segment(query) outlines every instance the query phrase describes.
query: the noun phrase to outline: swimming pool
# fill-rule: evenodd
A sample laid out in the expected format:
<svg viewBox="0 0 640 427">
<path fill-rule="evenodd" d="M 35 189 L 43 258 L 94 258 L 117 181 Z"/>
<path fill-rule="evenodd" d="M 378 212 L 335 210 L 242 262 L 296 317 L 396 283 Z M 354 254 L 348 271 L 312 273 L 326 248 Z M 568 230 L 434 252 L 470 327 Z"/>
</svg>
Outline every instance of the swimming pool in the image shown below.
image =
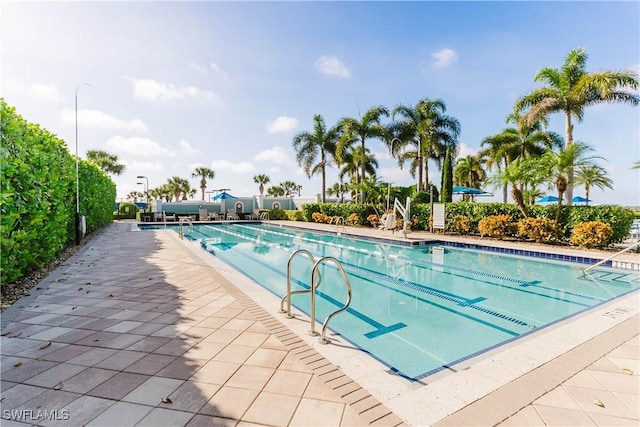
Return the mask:
<svg viewBox="0 0 640 427">
<path fill-rule="evenodd" d="M 330 255 L 341 261 L 353 289 L 351 308 L 331 319 L 330 329 L 388 366 L 399 375 L 415 381 L 548 325 L 638 289 L 640 284 L 637 272 L 598 267 L 585 277 L 581 272 L 586 265 L 452 247 L 445 244 L 426 245 L 413 247 L 363 240 L 332 234 L 315 233 L 254 223 L 198 225 L 185 236 L 198 241 L 203 248 L 281 298 L 285 294 L 287 262 L 291 254 L 302 249 L 312 252 L 316 259 Z M 320 268 L 322 278 L 316 300 L 316 317 L 320 322 L 331 312 L 342 306 L 346 298 L 346 289 L 337 269 L 330 263 Z M 312 263 L 306 257 L 295 257 L 291 265 L 293 290 L 309 289 Z M 292 304 L 309 314 L 309 294 L 293 295 Z"/>
</svg>

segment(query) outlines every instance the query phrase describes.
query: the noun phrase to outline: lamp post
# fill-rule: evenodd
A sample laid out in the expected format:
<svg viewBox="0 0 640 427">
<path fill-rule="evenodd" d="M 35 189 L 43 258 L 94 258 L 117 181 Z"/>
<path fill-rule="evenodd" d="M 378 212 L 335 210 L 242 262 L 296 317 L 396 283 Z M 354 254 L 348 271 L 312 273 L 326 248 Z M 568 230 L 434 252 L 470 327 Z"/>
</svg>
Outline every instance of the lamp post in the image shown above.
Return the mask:
<svg viewBox="0 0 640 427">
<path fill-rule="evenodd" d="M 298 197 L 302 196 L 301 195 L 301 193 L 302 185 L 298 185 L 297 187 L 298 191 Z"/>
<path fill-rule="evenodd" d="M 147 205 L 149 205 L 149 195 L 148 191 L 149 191 L 148 177 L 139 175 L 138 177 L 137 175 L 137 179 L 145 179 L 146 181 L 145 194 Z"/>
<path fill-rule="evenodd" d="M 138 185 L 143 185 L 145 190 L 145 197 L 148 198 L 148 189 L 147 185 L 143 182 L 137 182 Z"/>
<path fill-rule="evenodd" d="M 79 193 L 79 168 L 78 145 L 78 118 L 77 114 L 78 110 L 78 92 L 79 88 L 83 85 L 89 86 L 91 85 L 85 82 L 81 82 L 76 85 L 74 98 L 75 102 L 75 139 L 76 183 L 76 202 L 75 225 L 75 245 L 78 246 L 80 242 L 80 221 L 79 200 L 80 202 Z"/>
<path fill-rule="evenodd" d="M 416 175 L 417 177 L 417 192 L 420 192 L 421 188 L 421 181 L 420 176 L 422 172 L 422 166 L 421 162 L 422 158 L 421 147 L 421 140 L 418 136 L 418 149 L 417 158 L 418 162 L 417 167 L 420 169 Z"/>
</svg>

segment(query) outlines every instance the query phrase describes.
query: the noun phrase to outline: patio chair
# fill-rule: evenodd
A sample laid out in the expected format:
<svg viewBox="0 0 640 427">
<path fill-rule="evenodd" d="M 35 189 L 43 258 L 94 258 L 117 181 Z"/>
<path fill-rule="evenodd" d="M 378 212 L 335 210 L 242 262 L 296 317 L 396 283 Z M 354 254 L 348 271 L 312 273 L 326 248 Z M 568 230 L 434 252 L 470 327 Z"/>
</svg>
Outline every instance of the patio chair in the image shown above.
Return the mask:
<svg viewBox="0 0 640 427">
<path fill-rule="evenodd" d="M 226 220 L 239 220 L 240 218 L 238 214 L 236 213 L 235 209 L 228 209 L 227 216 Z"/>
</svg>

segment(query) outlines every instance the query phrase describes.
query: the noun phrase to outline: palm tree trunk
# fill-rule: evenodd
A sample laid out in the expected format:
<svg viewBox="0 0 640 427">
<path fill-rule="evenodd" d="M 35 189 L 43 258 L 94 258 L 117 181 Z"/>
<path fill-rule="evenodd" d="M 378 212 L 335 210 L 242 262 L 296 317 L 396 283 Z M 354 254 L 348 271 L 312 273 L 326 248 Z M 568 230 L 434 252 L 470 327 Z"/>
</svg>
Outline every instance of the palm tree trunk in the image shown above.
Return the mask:
<svg viewBox="0 0 640 427">
<path fill-rule="evenodd" d="M 560 223 L 561 214 L 562 208 L 562 204 L 563 192 L 558 191 L 558 198 L 556 216 L 556 226 L 559 227 Z"/>
<path fill-rule="evenodd" d="M 361 139 L 361 143 L 363 156 L 361 168 L 361 172 L 360 185 L 364 184 L 365 176 L 365 169 L 366 171 L 365 164 L 364 156 L 365 150 L 365 140 L 363 136 Z M 361 189 L 361 204 L 365 204 L 365 191 Z"/>
<path fill-rule="evenodd" d="M 508 193 L 508 185 L 505 184 L 503 187 L 503 203 L 507 203 Z"/>
<path fill-rule="evenodd" d="M 573 143 L 573 126 L 571 122 L 571 113 L 566 110 L 566 127 L 565 131 L 566 135 L 566 145 L 569 146 Z M 571 206 L 573 195 L 573 182 L 574 180 L 573 167 L 571 167 L 568 172 L 567 189 L 566 188 L 567 200 L 567 205 Z"/>
</svg>

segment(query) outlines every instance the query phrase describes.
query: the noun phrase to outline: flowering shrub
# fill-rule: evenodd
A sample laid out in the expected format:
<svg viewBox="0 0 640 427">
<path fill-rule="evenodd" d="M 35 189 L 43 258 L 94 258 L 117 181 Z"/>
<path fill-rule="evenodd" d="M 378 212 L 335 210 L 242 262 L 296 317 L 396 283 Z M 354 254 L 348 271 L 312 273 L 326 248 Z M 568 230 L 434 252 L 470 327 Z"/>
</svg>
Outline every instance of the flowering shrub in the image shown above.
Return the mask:
<svg viewBox="0 0 640 427">
<path fill-rule="evenodd" d="M 378 215 L 376 214 L 371 214 L 367 217 L 367 221 L 371 224 L 372 227 L 378 227 L 380 223 L 380 219 Z"/>
<path fill-rule="evenodd" d="M 501 238 L 513 234 L 514 225 L 511 221 L 511 215 L 495 215 L 493 216 L 488 216 L 482 219 L 478 224 L 478 228 L 481 236 L 485 236 L 497 238 Z"/>
<path fill-rule="evenodd" d="M 472 230 L 472 223 L 470 218 L 466 216 L 462 215 L 458 215 L 453 218 L 452 225 L 452 230 L 459 234 L 470 234 Z"/>
<path fill-rule="evenodd" d="M 609 241 L 613 234 L 613 230 L 610 225 L 599 221 L 591 221 L 587 222 L 581 223 L 575 226 L 572 232 L 570 240 L 571 244 L 585 248 L 602 247 L 607 246 Z"/>
<path fill-rule="evenodd" d="M 346 223 L 350 225 L 358 225 L 360 220 L 359 217 L 360 216 L 356 213 L 351 213 L 347 218 Z"/>
<path fill-rule="evenodd" d="M 534 218 L 530 217 L 520 220 L 518 223 L 518 232 L 521 237 L 527 239 L 531 239 L 538 243 L 543 242 L 548 242 L 553 241 L 557 233 L 557 225 L 555 221 L 547 218 Z"/>
<path fill-rule="evenodd" d="M 315 212 L 312 214 L 312 218 L 314 222 L 321 223 L 328 223 L 330 218 L 325 214 L 321 212 Z"/>
</svg>

